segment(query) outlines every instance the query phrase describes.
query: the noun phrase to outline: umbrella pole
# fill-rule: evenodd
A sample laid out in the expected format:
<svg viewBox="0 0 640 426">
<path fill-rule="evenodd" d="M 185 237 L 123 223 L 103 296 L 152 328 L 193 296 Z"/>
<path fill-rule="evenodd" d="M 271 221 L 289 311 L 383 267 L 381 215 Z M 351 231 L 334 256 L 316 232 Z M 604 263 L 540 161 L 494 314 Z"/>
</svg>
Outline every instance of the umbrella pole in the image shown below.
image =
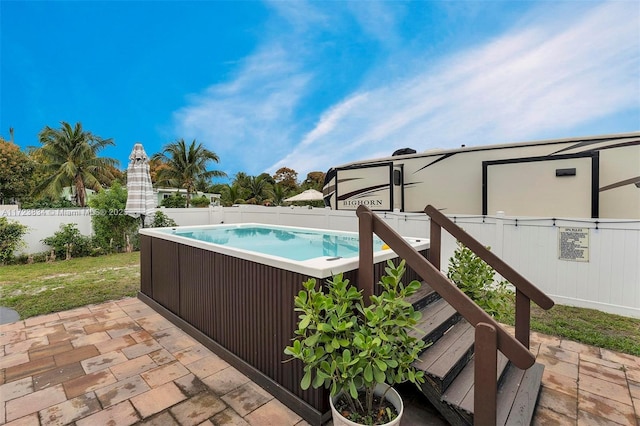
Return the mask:
<svg viewBox="0 0 640 426">
<path fill-rule="evenodd" d="M 141 220 L 141 227 L 144 228 L 145 215 L 141 214 L 140 216 Z"/>
</svg>

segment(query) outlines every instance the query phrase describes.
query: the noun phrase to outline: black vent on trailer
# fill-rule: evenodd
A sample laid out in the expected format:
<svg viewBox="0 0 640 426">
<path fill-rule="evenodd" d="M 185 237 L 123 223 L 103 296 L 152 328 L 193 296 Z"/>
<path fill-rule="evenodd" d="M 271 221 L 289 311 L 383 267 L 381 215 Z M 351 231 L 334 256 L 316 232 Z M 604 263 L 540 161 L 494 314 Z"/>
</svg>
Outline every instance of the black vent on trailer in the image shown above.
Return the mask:
<svg viewBox="0 0 640 426">
<path fill-rule="evenodd" d="M 392 156 L 404 155 L 411 154 L 415 154 L 417 151 L 411 148 L 401 148 L 403 149 L 399 149 L 393 152 Z"/>
</svg>

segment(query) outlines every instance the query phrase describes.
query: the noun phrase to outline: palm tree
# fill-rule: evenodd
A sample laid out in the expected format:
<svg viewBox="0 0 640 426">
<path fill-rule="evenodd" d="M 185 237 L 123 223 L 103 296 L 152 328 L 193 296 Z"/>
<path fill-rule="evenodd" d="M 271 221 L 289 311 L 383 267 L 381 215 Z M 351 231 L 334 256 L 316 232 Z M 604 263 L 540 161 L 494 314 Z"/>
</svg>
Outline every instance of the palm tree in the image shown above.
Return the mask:
<svg viewBox="0 0 640 426">
<path fill-rule="evenodd" d="M 265 198 L 265 194 L 269 190 L 271 186 L 268 181 L 262 174 L 258 176 L 250 176 L 248 183 L 248 189 L 250 193 L 250 199 L 254 199 L 257 204 L 261 204 Z"/>
<path fill-rule="evenodd" d="M 272 189 L 271 193 L 273 200 L 274 205 L 279 206 L 284 204 L 284 200 L 287 196 L 287 192 L 284 186 L 280 184 L 275 184 Z"/>
<path fill-rule="evenodd" d="M 39 135 L 39 139 L 43 146 L 36 150 L 36 157 L 41 159 L 42 170 L 45 177 L 34 189 L 37 194 L 50 196 L 54 198 L 58 198 L 64 187 L 69 186 L 75 189 L 78 204 L 82 207 L 86 207 L 86 187 L 97 191 L 102 188 L 101 182 L 110 182 L 113 178 L 111 168 L 117 166 L 120 162 L 111 158 L 97 157 L 97 153 L 106 146 L 115 144 L 112 139 L 104 139 L 89 132 L 84 131 L 80 122 L 76 123 L 74 127 L 63 121 L 60 129 L 52 129 L 46 125 Z"/>
<path fill-rule="evenodd" d="M 169 167 L 158 170 L 157 183 L 161 185 L 165 184 L 169 186 L 183 188 L 187 190 L 186 202 L 186 206 L 189 207 L 191 195 L 196 189 L 197 184 L 203 179 L 207 180 L 216 177 L 223 177 L 227 175 L 224 172 L 215 170 L 207 170 L 208 163 L 212 161 L 218 164 L 219 158 L 214 152 L 207 149 L 200 143 L 194 139 L 188 147 L 183 139 L 180 139 L 175 142 L 167 144 L 161 153 L 156 153 L 151 160 L 161 160 Z"/>
</svg>

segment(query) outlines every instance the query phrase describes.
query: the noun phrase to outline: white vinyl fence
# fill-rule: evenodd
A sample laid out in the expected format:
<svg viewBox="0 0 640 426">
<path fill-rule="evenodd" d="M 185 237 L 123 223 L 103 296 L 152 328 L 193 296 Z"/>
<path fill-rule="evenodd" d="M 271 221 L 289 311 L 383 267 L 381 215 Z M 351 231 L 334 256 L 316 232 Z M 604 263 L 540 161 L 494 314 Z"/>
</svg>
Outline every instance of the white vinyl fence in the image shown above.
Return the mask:
<svg viewBox="0 0 640 426">
<path fill-rule="evenodd" d="M 577 219 L 561 219 L 514 217 L 500 215 L 483 217 L 463 215 L 447 215 L 454 221 L 560 304 L 592 308 L 607 312 L 640 318 L 640 220 Z M 175 220 L 179 226 L 248 222 L 350 231 L 358 231 L 356 213 L 317 208 L 242 206 L 226 208 L 219 207 L 182 209 L 161 209 L 165 214 Z M 37 215 L 21 215 L 11 212 L 8 218 L 25 224 L 31 228 L 26 238 L 28 252 L 44 251 L 48 248 L 39 241 L 58 230 L 61 223 L 75 222 L 82 233 L 89 235 L 91 231 L 90 210 L 49 210 Z M 429 220 L 425 214 L 397 213 L 380 213 L 381 217 L 402 235 L 427 239 L 429 235 Z M 442 242 L 442 269 L 446 271 L 448 262 L 456 247 L 455 240 L 444 230 Z"/>
</svg>

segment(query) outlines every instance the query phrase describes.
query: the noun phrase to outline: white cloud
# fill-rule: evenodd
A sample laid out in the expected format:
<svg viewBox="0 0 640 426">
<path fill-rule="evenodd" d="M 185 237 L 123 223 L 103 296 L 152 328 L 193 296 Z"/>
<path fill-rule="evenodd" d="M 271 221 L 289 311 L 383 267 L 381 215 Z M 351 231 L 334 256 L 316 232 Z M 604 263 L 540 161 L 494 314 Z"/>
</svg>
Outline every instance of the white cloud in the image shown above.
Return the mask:
<svg viewBox="0 0 640 426">
<path fill-rule="evenodd" d="M 552 16 L 548 22 L 535 21 L 525 28 L 519 27 L 482 46 L 454 55 L 427 69 L 418 69 L 411 78 L 400 81 L 383 81 L 378 88 L 368 88 L 365 102 L 352 103 L 365 95 L 364 91 L 354 93 L 327 113 L 292 152 L 274 164 L 270 170 L 286 165 L 295 168 L 301 175 L 312 170 L 323 170 L 349 161 L 372 158 L 380 152 L 390 155 L 396 148 L 408 146 L 421 150 L 436 147 L 454 147 L 462 144 L 485 144 L 534 139 L 551 131 L 557 132 L 559 137 L 572 136 L 566 132 L 582 124 L 625 110 L 640 107 L 640 38 L 639 9 L 635 3 L 615 2 L 600 5 L 579 16 Z M 563 26 L 559 27 L 556 19 L 562 19 Z"/>
<path fill-rule="evenodd" d="M 209 87 L 204 94 L 194 96 L 190 104 L 175 113 L 177 133 L 188 139 L 197 138 L 218 154 L 223 159 L 233 157 L 244 170 L 252 170 L 263 162 L 265 158 L 281 155 L 289 149 L 291 142 L 291 132 L 294 111 L 306 90 L 310 75 L 302 70 L 295 61 L 291 61 L 287 51 L 283 46 L 271 45 L 247 59 L 234 80 Z"/>
<path fill-rule="evenodd" d="M 640 39 L 640 12 L 636 3 L 616 2 L 556 8 L 547 2 L 513 25 L 513 29 L 481 44 L 473 39 L 474 47 L 434 60 L 434 51 L 411 41 L 404 48 L 398 31 L 404 11 L 392 9 L 385 1 L 367 9 L 352 2 L 346 8 L 361 27 L 356 29 L 346 23 L 344 3 L 268 2 L 274 16 L 267 24 L 263 41 L 254 54 L 240 61 L 234 76 L 191 98 L 186 106 L 175 113 L 176 133 L 187 138 L 197 138 L 220 155 L 222 168 L 231 163 L 238 169 L 255 175 L 265 170 L 272 172 L 283 166 L 294 168 L 300 175 L 353 161 L 389 155 L 397 148 L 410 147 L 419 150 L 467 145 L 529 140 L 552 134 L 567 138 L 578 127 L 623 111 L 640 109 Z M 315 52 L 334 42 L 330 34 L 346 35 L 356 30 L 381 43 L 385 57 L 371 66 L 339 101 L 319 111 L 312 107 L 324 94 L 318 93 L 319 81 L 330 81 L 333 77 Z"/>
</svg>

